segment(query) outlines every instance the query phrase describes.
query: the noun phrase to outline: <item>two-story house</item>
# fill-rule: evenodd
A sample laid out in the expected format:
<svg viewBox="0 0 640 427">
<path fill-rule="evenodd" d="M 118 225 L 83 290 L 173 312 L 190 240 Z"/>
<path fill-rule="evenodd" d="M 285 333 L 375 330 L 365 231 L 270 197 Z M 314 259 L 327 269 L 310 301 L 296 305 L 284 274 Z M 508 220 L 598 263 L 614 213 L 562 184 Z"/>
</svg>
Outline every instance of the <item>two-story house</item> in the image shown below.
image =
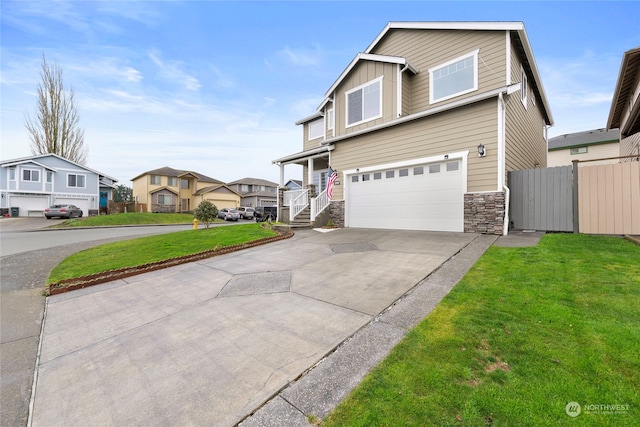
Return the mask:
<svg viewBox="0 0 640 427">
<path fill-rule="evenodd" d="M 230 188 L 223 182 L 199 173 L 191 171 L 178 170 L 168 167 L 157 169 L 145 172 L 132 179 L 133 185 L 133 198 L 139 203 L 145 204 L 148 212 L 174 213 L 181 212 L 192 212 L 203 200 L 210 200 L 218 209 L 227 208 L 236 208 L 240 206 L 241 195 Z"/>
<path fill-rule="evenodd" d="M 264 179 L 252 178 L 246 177 L 226 184 L 242 196 L 241 203 L 242 206 L 258 207 L 267 206 L 273 206 L 277 205 L 277 192 L 278 184 Z"/>
<path fill-rule="evenodd" d="M 326 92 L 315 113 L 298 121 L 303 131 L 302 151 L 274 160 L 280 168 L 281 220 L 294 222 L 296 216 L 308 208 L 312 223 L 327 212 L 336 225 L 351 227 L 478 232 L 502 234 L 508 227 L 508 171 L 546 166 L 547 129 L 554 123 L 523 22 L 390 22 L 362 53 L 357 54 Z M 303 165 L 304 190 L 292 191 L 284 190 L 284 168 L 290 164 Z M 326 193 L 327 177 L 332 170 L 337 173 L 330 200 Z"/>
<path fill-rule="evenodd" d="M 12 207 L 18 211 L 19 216 L 44 216 L 44 210 L 54 204 L 70 204 L 75 205 L 82 209 L 84 216 L 98 214 L 100 207 L 106 208 L 107 201 L 113 199 L 113 191 L 117 180 L 107 175 L 54 154 L 45 154 L 0 161 L 0 208 L 3 214 L 8 213 Z"/>
</svg>

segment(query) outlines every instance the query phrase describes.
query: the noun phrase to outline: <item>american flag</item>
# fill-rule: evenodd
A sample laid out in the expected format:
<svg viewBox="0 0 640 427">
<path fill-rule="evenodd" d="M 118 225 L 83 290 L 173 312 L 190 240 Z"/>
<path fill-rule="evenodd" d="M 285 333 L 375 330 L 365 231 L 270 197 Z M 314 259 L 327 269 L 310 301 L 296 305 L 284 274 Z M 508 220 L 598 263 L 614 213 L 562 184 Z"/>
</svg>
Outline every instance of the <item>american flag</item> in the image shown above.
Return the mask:
<svg viewBox="0 0 640 427">
<path fill-rule="evenodd" d="M 329 166 L 328 173 L 328 178 L 326 188 L 326 193 L 329 199 L 333 198 L 332 197 L 333 189 L 334 182 L 337 180 L 338 176 L 337 172 L 335 171 Z"/>
</svg>

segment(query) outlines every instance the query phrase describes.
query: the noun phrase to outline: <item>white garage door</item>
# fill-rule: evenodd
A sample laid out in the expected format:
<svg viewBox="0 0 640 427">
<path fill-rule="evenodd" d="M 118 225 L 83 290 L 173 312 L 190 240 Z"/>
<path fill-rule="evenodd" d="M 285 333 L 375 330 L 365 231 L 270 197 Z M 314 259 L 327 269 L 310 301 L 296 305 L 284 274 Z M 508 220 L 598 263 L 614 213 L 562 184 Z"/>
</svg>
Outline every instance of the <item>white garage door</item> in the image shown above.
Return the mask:
<svg viewBox="0 0 640 427">
<path fill-rule="evenodd" d="M 348 191 L 346 199 L 348 227 L 418 230 L 449 231 L 463 232 L 464 198 L 464 179 L 462 160 L 445 160 L 437 163 L 420 164 L 357 174 L 347 176 Z"/>
<path fill-rule="evenodd" d="M 90 204 L 88 199 L 63 198 L 55 198 L 55 204 L 69 204 L 74 205 L 80 208 L 83 212 L 83 216 L 88 216 L 89 212 L 89 208 Z"/>
<path fill-rule="evenodd" d="M 19 207 L 19 216 L 29 216 L 29 211 L 32 211 L 32 216 L 36 214 L 42 216 L 44 211 L 49 205 L 49 198 L 46 196 L 11 196 L 9 201 L 10 207 Z"/>
</svg>

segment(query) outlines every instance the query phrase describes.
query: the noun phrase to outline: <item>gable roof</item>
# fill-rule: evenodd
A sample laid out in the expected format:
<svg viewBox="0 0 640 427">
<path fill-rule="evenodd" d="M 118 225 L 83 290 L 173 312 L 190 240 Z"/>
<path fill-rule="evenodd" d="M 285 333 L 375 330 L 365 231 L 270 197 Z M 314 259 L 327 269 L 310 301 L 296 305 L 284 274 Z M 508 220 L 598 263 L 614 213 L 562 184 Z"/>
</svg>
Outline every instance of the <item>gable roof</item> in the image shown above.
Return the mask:
<svg viewBox="0 0 640 427">
<path fill-rule="evenodd" d="M 551 151 L 569 148 L 577 146 L 596 145 L 619 142 L 619 129 L 602 129 L 598 129 L 573 133 L 557 136 L 548 140 L 548 150 Z"/>
<path fill-rule="evenodd" d="M 246 185 L 260 185 L 265 186 L 276 187 L 279 185 L 278 184 L 267 180 L 256 178 L 254 178 L 247 177 L 231 182 L 227 183 L 227 185 L 245 184 Z"/>
<path fill-rule="evenodd" d="M 220 184 L 218 185 L 214 185 L 205 187 L 198 190 L 193 194 L 196 195 L 201 195 L 207 193 L 216 191 L 221 189 L 225 189 L 234 194 L 238 196 L 242 196 L 240 194 L 235 191 L 224 184 Z"/>
<path fill-rule="evenodd" d="M 625 110 L 632 95 L 632 91 L 636 89 L 636 78 L 640 73 L 640 46 L 624 53 L 615 89 L 613 94 L 613 98 L 607 123 L 607 128 L 619 128 L 622 124 L 623 119 L 622 115 Z M 640 95 L 639 99 L 635 100 L 632 110 L 623 129 L 621 129 L 621 134 L 625 137 L 640 132 Z"/>
<path fill-rule="evenodd" d="M 44 153 L 46 154 L 35 155 L 19 158 L 0 161 L 0 166 L 5 167 L 19 164 L 23 164 L 30 161 L 44 168 L 49 169 L 53 171 L 58 171 L 55 168 L 48 166 L 36 161 L 36 159 L 41 159 L 45 157 L 54 157 L 67 162 L 79 168 L 81 168 L 96 174 L 101 177 L 105 177 L 110 179 L 115 182 L 117 182 L 117 179 L 98 171 L 65 158 L 54 153 Z"/>
<path fill-rule="evenodd" d="M 172 177 L 181 177 L 190 174 L 192 175 L 201 182 L 206 182 L 218 184 L 224 184 L 224 182 L 215 179 L 202 174 L 191 171 L 179 170 L 166 166 L 164 167 L 145 172 L 133 178 L 131 181 L 135 180 L 146 175 L 158 175 Z"/>
</svg>

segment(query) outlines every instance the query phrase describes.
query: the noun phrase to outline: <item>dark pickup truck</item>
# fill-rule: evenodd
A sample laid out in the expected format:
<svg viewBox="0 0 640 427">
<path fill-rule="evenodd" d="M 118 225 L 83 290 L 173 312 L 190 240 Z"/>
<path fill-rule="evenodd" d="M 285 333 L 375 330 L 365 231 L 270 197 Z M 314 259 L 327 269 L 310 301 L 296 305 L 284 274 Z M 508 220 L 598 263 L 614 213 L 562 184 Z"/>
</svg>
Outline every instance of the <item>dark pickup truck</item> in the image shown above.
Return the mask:
<svg viewBox="0 0 640 427">
<path fill-rule="evenodd" d="M 275 221 L 277 217 L 277 206 L 266 206 L 264 207 L 256 207 L 254 215 L 256 222 Z"/>
</svg>

